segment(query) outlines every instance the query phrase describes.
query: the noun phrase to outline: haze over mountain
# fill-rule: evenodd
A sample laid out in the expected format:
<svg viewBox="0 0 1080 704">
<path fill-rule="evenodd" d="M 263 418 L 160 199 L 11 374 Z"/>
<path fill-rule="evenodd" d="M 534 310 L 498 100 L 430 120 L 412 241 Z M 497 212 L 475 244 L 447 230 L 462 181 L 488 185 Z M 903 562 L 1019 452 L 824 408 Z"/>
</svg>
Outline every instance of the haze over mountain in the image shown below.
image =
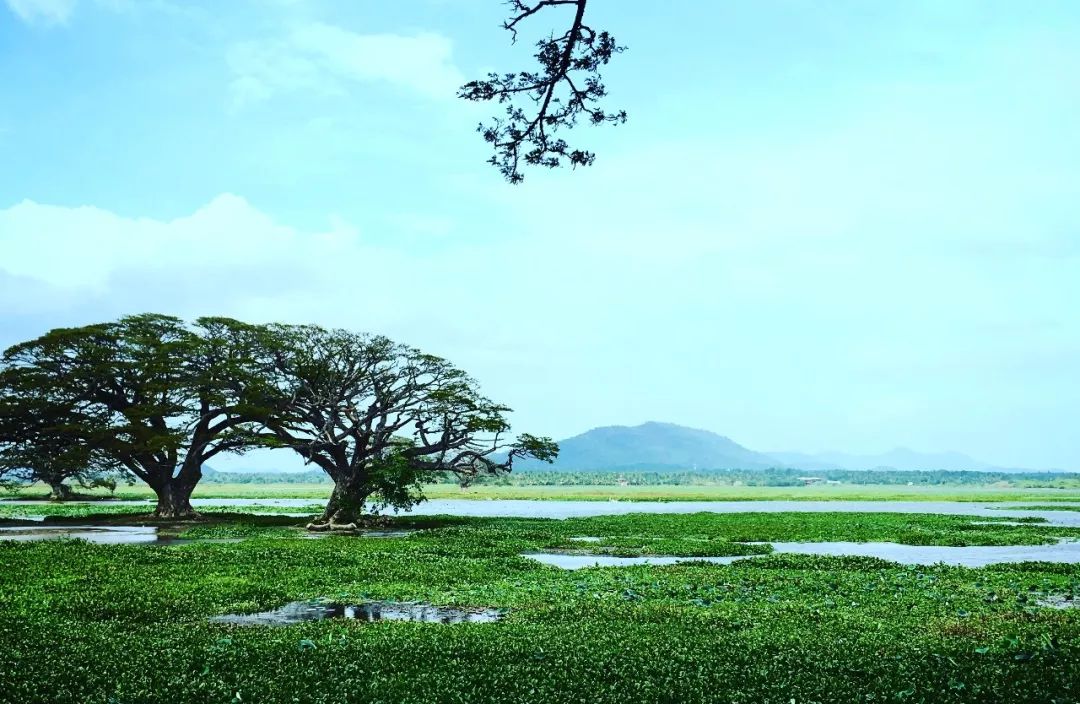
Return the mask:
<svg viewBox="0 0 1080 704">
<path fill-rule="evenodd" d="M 532 461 L 516 463 L 515 468 L 530 470 L 546 469 L 587 471 L 592 470 L 650 470 L 764 469 L 774 467 L 800 468 L 809 471 L 833 469 L 865 470 L 880 469 L 913 470 L 990 470 L 999 468 L 957 452 L 922 453 L 901 447 L 879 455 L 858 455 L 835 452 L 819 453 L 779 452 L 767 453 L 751 450 L 726 437 L 709 431 L 660 422 L 648 422 L 637 426 L 610 426 L 595 428 L 579 435 L 560 441 L 560 454 L 553 466 Z"/>
<path fill-rule="evenodd" d="M 888 452 L 872 455 L 857 455 L 838 452 L 807 453 L 795 452 L 772 452 L 768 454 L 784 465 L 809 469 L 837 469 L 860 470 L 886 469 L 907 470 L 948 470 L 952 471 L 971 470 L 985 471 L 997 468 L 958 452 L 922 453 L 906 448 L 896 448 Z"/>
</svg>

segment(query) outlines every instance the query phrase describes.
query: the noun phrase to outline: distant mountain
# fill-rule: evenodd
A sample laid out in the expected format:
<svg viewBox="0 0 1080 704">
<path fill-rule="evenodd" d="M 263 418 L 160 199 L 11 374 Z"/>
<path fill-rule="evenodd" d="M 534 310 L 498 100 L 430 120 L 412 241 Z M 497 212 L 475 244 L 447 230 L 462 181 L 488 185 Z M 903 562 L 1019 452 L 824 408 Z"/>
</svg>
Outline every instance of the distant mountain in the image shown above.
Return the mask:
<svg viewBox="0 0 1080 704">
<path fill-rule="evenodd" d="M 959 471 L 967 470 L 982 471 L 997 469 L 993 466 L 957 452 L 929 453 L 921 453 L 905 448 L 897 448 L 885 453 L 874 455 L 859 455 L 835 452 L 814 453 L 784 452 L 767 453 L 780 465 L 811 470 L 841 469 L 850 470 L 867 470 L 888 469 L 913 471 L 918 470 L 936 470 Z"/>
<path fill-rule="evenodd" d="M 597 471 L 681 471 L 739 469 L 750 470 L 775 468 L 800 470 L 811 473 L 834 469 L 855 471 L 880 470 L 919 471 L 923 470 L 1025 472 L 1042 470 L 997 467 L 957 452 L 923 453 L 905 448 L 897 448 L 882 454 L 864 455 L 836 452 L 807 453 L 797 452 L 758 452 L 747 448 L 726 437 L 709 431 L 661 422 L 647 422 L 637 426 L 614 426 L 598 427 L 576 436 L 559 441 L 560 453 L 553 466 L 534 460 L 519 460 L 514 463 L 515 470 Z M 330 481 L 322 471 L 309 469 L 305 471 L 251 470 L 216 471 L 204 465 L 203 471 L 206 481 L 244 483 L 264 481 L 319 482 Z"/>
<path fill-rule="evenodd" d="M 779 464 L 775 458 L 748 449 L 723 436 L 707 431 L 666 423 L 649 422 L 636 426 L 612 426 L 596 428 L 579 435 L 560 441 L 560 454 L 554 465 L 531 461 L 515 463 L 515 468 L 527 469 L 586 470 L 646 470 L 765 469 Z"/>
</svg>

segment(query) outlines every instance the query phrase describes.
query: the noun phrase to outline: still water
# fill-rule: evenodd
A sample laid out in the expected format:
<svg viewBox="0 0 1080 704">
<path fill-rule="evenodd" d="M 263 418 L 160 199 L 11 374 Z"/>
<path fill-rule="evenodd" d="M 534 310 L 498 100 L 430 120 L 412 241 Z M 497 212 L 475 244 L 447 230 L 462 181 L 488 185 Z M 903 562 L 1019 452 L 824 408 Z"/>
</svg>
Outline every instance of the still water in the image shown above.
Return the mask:
<svg viewBox="0 0 1080 704">
<path fill-rule="evenodd" d="M 774 512 L 860 512 L 921 513 L 1001 518 L 1039 517 L 1046 520 L 1046 525 L 1080 527 L 1080 504 L 1073 510 L 1038 511 L 1019 508 L 1032 502 L 873 501 L 632 501 L 507 500 L 434 499 L 426 501 L 410 510 L 402 511 L 395 515 L 449 515 L 479 517 L 566 518 L 637 513 L 677 513 L 712 512 L 717 513 Z M 194 507 L 241 507 L 257 505 L 261 507 L 302 508 L 321 503 L 311 499 L 295 499 L 205 498 L 191 500 Z M 0 500 L 0 506 L 41 505 L 48 501 Z M 101 505 L 153 505 L 152 500 L 132 501 L 107 501 Z M 94 503 L 72 501 L 66 505 L 81 505 Z"/>
<path fill-rule="evenodd" d="M 887 542 L 817 542 L 797 543 L 781 542 L 771 543 L 774 554 L 801 554 L 835 556 L 854 556 L 875 557 L 908 565 L 932 565 L 940 563 L 953 566 L 980 567 L 992 564 L 1037 561 L 1064 563 L 1080 563 L 1080 541 L 1063 541 L 1056 544 L 1027 546 L 916 546 Z M 622 557 L 591 555 L 548 553 L 529 553 L 522 556 L 553 566 L 571 570 L 600 566 L 669 565 L 681 562 L 704 562 L 728 564 L 738 560 L 757 559 L 764 556 L 686 557 L 658 556 L 654 557 Z"/>
<path fill-rule="evenodd" d="M 1016 507 L 1030 505 L 1030 502 L 1011 502 L 989 503 L 934 501 L 918 502 L 880 501 L 681 501 L 662 502 L 644 501 L 481 500 L 444 499 L 426 501 L 410 511 L 404 511 L 399 515 L 435 515 L 440 514 L 483 517 L 565 518 L 636 513 L 676 513 L 680 514 L 700 512 L 727 513 L 768 512 L 854 512 L 921 513 L 1001 518 L 1039 517 L 1046 520 L 1045 525 L 1080 527 L 1080 511 L 1042 511 L 1022 510 Z"/>
<path fill-rule="evenodd" d="M 371 601 L 350 604 L 320 601 L 297 601 L 270 611 L 248 614 L 228 614 L 209 618 L 212 623 L 243 626 L 286 626 L 308 621 L 330 619 L 343 619 L 367 622 L 392 621 L 404 621 L 445 624 L 466 623 L 489 623 L 499 620 L 503 615 L 500 610 L 489 608 L 465 608 L 433 606 L 429 604 L 409 602 Z"/>
</svg>

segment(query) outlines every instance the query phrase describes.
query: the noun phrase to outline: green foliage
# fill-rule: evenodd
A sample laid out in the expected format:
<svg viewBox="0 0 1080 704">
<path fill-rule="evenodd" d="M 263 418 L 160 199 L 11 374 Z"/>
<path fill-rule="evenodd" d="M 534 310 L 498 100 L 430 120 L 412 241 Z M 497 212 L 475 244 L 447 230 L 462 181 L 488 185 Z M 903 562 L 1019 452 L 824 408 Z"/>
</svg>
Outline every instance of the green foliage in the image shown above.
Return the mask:
<svg viewBox="0 0 1080 704">
<path fill-rule="evenodd" d="M 0 368 L 2 403 L 18 408 L 17 416 L 47 419 L 45 430 L 25 423 L 4 434 L 28 445 L 28 449 L 13 460 L 34 468 L 41 462 L 98 465 L 131 473 L 177 504 L 169 508 L 186 509 L 187 497 L 199 478 L 202 462 L 222 452 L 241 452 L 253 445 L 249 425 L 269 412 L 260 404 L 267 396 L 251 355 L 253 329 L 234 320 L 204 318 L 192 326 L 170 316 L 147 314 L 124 317 L 115 322 L 55 330 L 6 350 Z"/>
<path fill-rule="evenodd" d="M 223 472 L 204 467 L 203 472 L 202 485 L 215 484 L 311 484 L 328 483 L 330 480 L 326 473 L 320 470 L 311 470 L 299 472 Z M 322 494 L 326 493 L 324 488 Z"/>
<path fill-rule="evenodd" d="M 404 538 L 330 537 L 318 540 L 278 537 L 279 527 L 236 522 L 251 540 L 230 544 L 190 544 L 179 547 L 99 546 L 72 541 L 0 545 L 0 702 L 65 704 L 69 702 L 488 702 L 769 702 L 1072 702 L 1080 695 L 1080 611 L 1039 607 L 1044 595 L 1080 598 L 1080 566 L 1029 563 L 981 569 L 906 567 L 875 559 L 779 555 L 725 566 L 708 564 L 561 571 L 517 557 L 522 550 L 560 544 L 571 535 L 624 536 L 645 544 L 706 538 L 718 547 L 736 535 L 786 541 L 801 535 L 827 539 L 856 535 L 887 539 L 908 533 L 1013 536 L 1046 529 L 1012 526 L 970 526 L 955 517 L 864 515 L 629 516 L 563 521 L 446 518 L 402 519 L 398 526 L 420 529 Z M 442 605 L 493 606 L 507 611 L 505 620 L 490 624 L 364 623 L 328 620 L 281 628 L 242 628 L 209 624 L 209 615 L 266 610 L 292 601 L 318 598 L 416 600 Z"/>
<path fill-rule="evenodd" d="M 350 524 L 364 503 L 405 508 L 421 500 L 423 484 L 433 481 L 439 472 L 452 474 L 464 484 L 476 477 L 508 471 L 518 456 L 550 460 L 558 451 L 552 440 L 523 434 L 515 444 L 509 436 L 508 408 L 482 396 L 475 381 L 445 360 L 383 337 L 310 326 L 273 325 L 261 328 L 259 357 L 267 361 L 269 384 L 283 403 L 262 422 L 267 431 L 260 436 L 266 446 L 290 448 L 334 478 L 335 486 L 324 516 L 324 523 Z M 502 462 L 492 458 L 506 449 Z"/>
<path fill-rule="evenodd" d="M 232 319 L 205 317 L 190 325 L 174 317 L 148 314 L 124 317 L 116 322 L 56 330 L 8 349 L 0 362 L 0 479 L 8 486 L 19 481 L 44 481 L 59 491 L 65 478 L 83 480 L 103 469 L 130 472 L 155 490 L 159 516 L 191 517 L 190 495 L 201 478 L 203 464 L 221 453 L 242 453 L 255 447 L 290 448 L 327 473 L 336 482 L 326 514 L 331 517 L 354 516 L 371 497 L 376 504 L 403 507 L 419 502 L 423 484 L 433 481 L 438 472 L 452 472 L 464 479 L 509 470 L 515 457 L 553 458 L 558 449 L 550 439 L 524 435 L 513 444 L 505 408 L 480 395 L 476 382 L 447 361 L 382 337 L 297 325 L 249 325 Z M 504 462 L 489 457 L 508 448 Z"/>
<path fill-rule="evenodd" d="M 0 480 L 5 488 L 12 489 L 24 483 L 39 481 L 49 486 L 56 498 L 65 498 L 70 491 L 69 484 L 73 481 L 85 486 L 104 481 L 101 473 L 110 471 L 114 467 L 107 457 L 88 441 L 84 429 L 98 420 L 93 410 L 82 404 L 56 404 L 26 370 L 0 365 Z"/>
</svg>

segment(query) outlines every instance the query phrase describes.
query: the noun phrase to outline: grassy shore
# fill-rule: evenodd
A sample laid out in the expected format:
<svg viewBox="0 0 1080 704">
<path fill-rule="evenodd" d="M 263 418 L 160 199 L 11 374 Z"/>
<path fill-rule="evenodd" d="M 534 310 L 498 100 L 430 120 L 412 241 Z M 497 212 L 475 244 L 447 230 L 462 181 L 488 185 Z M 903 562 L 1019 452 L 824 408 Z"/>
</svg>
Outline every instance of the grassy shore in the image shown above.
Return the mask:
<svg viewBox="0 0 1080 704">
<path fill-rule="evenodd" d="M 306 541 L 288 518 L 227 517 L 187 529 L 184 537 L 246 537 L 239 543 L 195 543 L 179 546 L 103 546 L 74 541 L 0 544 L 0 701 L 20 704 L 226 702 L 296 703 L 583 702 L 606 704 L 728 702 L 777 704 L 851 702 L 1074 702 L 1080 700 L 1080 610 L 1048 607 L 1080 600 L 1080 566 L 1033 563 L 982 568 L 906 567 L 877 559 L 774 555 L 739 563 L 559 570 L 520 557 L 521 552 L 569 549 L 621 554 L 735 555 L 768 550 L 742 541 L 889 540 L 914 544 L 1032 544 L 1059 538 L 1063 530 L 1035 525 L 980 524 L 963 517 L 889 514 L 638 515 L 565 520 L 434 518 L 396 519 L 394 527 L 418 531 L 399 538 L 332 537 Z M 217 625 L 206 620 L 215 614 L 256 612 L 319 597 L 349 604 L 368 599 L 498 608 L 504 620 L 482 624 L 369 623 L 331 619 L 278 628 Z M 599 539 L 586 545 L 572 539 L 583 534 Z"/>
<path fill-rule="evenodd" d="M 675 485 L 653 486 L 524 486 L 478 485 L 464 490 L 452 484 L 427 485 L 425 493 L 431 499 L 489 499 L 665 501 L 870 500 L 905 501 L 963 501 L 976 502 L 1021 501 L 1034 503 L 1051 502 L 1080 502 L 1080 489 L 1021 488 L 1004 486 L 943 485 L 939 486 L 873 485 L 817 485 L 793 487 L 715 486 Z M 257 499 L 290 498 L 325 500 L 331 489 L 330 484 L 242 484 L 202 483 L 196 489 L 194 498 L 234 498 Z M 118 488 L 114 497 L 124 499 L 150 499 L 154 493 L 142 484 Z M 10 497 L 42 498 L 48 490 L 39 485 L 23 489 Z M 108 496 L 107 492 L 96 491 L 89 494 L 100 497 Z"/>
</svg>

